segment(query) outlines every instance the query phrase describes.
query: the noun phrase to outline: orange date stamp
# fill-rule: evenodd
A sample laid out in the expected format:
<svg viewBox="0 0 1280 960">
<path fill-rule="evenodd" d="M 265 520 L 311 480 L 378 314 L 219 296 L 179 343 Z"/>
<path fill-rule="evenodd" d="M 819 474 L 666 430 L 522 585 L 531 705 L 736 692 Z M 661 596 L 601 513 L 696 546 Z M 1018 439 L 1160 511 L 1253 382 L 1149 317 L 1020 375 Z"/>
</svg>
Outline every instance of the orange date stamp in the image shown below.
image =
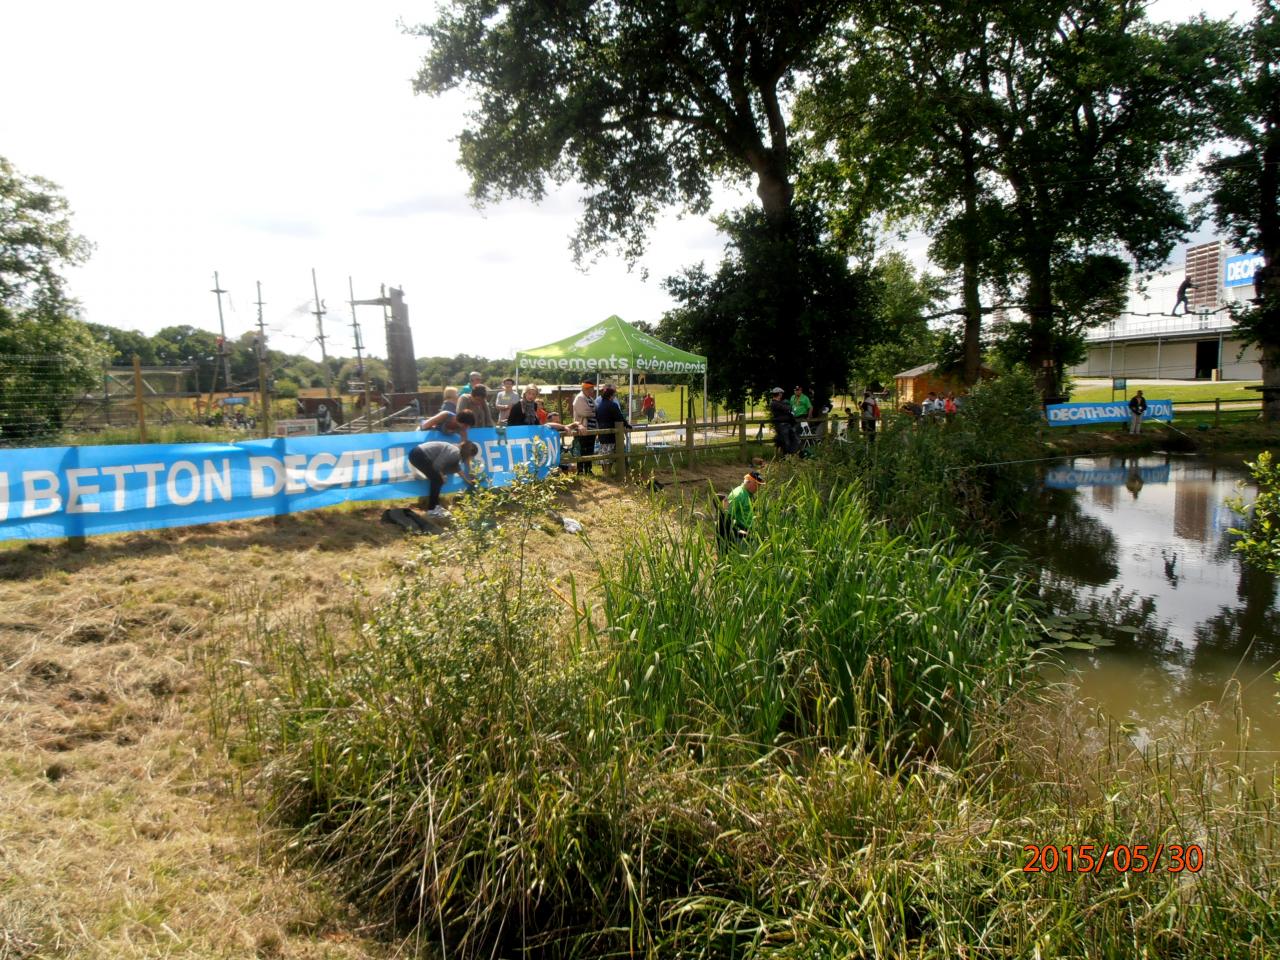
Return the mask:
<svg viewBox="0 0 1280 960">
<path fill-rule="evenodd" d="M 1109 869 L 1121 873 L 1152 873 L 1160 871 L 1171 873 L 1198 873 L 1204 868 L 1206 860 L 1203 848 L 1197 844 L 1105 844 L 1047 845 L 1025 844 L 1023 850 L 1029 857 L 1022 867 L 1024 873 L 1044 872 L 1099 873 Z"/>
</svg>

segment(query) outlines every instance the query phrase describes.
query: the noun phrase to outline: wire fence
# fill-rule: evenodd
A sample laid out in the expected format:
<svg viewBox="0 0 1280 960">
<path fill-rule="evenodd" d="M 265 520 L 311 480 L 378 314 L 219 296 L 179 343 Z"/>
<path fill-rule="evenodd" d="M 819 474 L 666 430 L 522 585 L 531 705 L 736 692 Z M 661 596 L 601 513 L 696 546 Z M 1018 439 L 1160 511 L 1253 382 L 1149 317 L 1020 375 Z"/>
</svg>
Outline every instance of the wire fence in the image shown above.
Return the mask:
<svg viewBox="0 0 1280 960">
<path fill-rule="evenodd" d="M 29 445 L 46 443 L 62 434 L 66 427 L 68 414 L 74 406 L 77 391 L 84 388 L 71 373 L 75 367 L 70 359 L 62 356 L 0 355 L 0 445 Z"/>
</svg>

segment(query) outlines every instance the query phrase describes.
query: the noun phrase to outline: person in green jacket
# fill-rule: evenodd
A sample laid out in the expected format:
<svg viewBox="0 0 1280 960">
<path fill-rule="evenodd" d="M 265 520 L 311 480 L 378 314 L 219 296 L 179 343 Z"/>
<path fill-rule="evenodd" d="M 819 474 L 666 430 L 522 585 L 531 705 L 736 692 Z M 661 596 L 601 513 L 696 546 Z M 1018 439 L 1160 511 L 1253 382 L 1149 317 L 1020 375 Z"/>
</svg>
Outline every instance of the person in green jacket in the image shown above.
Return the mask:
<svg viewBox="0 0 1280 960">
<path fill-rule="evenodd" d="M 759 472 L 754 470 L 744 475 L 742 484 L 736 487 L 725 497 L 724 506 L 718 526 L 718 533 L 723 544 L 728 545 L 740 542 L 750 534 L 753 523 L 753 511 L 752 498 L 765 481 Z"/>
<path fill-rule="evenodd" d="M 802 387 L 797 385 L 794 389 L 790 402 L 792 413 L 798 420 L 806 420 L 810 415 L 812 408 L 812 401 L 804 391 Z"/>
</svg>

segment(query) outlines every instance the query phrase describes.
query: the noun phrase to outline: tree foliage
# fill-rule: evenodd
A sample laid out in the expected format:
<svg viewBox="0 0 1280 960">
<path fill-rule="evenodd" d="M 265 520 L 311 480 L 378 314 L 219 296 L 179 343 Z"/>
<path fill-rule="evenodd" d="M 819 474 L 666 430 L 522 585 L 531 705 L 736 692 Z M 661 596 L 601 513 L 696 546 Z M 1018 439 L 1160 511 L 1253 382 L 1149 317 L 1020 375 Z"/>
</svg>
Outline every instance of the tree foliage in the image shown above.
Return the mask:
<svg viewBox="0 0 1280 960">
<path fill-rule="evenodd" d="M 713 357 L 708 374 L 709 394 L 732 407 L 765 394 L 776 385 L 788 390 L 797 383 L 813 391 L 816 405 L 848 384 L 852 361 L 873 338 L 876 287 L 864 273 L 851 271 L 845 257 L 823 242 L 818 214 L 798 206 L 786 231 L 779 231 L 760 210 L 750 209 L 719 219 L 719 228 L 729 236 L 729 252 L 713 276 L 701 264 L 665 281 L 666 290 L 682 305 L 667 313 L 659 327 L 659 337 L 682 348 Z"/>
<path fill-rule="evenodd" d="M 1217 131 L 1230 145 L 1216 152 L 1203 167 L 1203 182 L 1216 222 L 1241 249 L 1262 252 L 1265 264 L 1255 275 L 1255 302 L 1237 314 L 1237 325 L 1247 341 L 1257 344 L 1261 350 L 1264 385 L 1280 387 L 1280 75 L 1276 63 L 1276 52 L 1280 47 L 1280 5 L 1274 0 L 1257 0 L 1257 15 L 1242 34 L 1238 81 L 1222 92 L 1216 111 Z M 1280 397 L 1264 393 L 1264 408 L 1268 420 L 1280 420 Z"/>
<path fill-rule="evenodd" d="M 870 272 L 869 281 L 874 292 L 870 300 L 873 313 L 871 320 L 876 335 L 874 341 L 853 357 L 850 374 L 851 385 L 864 387 L 873 383 L 890 384 L 895 374 L 938 358 L 942 342 L 940 332 L 931 326 L 928 317 L 936 312 L 946 293 L 942 278 L 926 273 L 917 274 L 905 256 L 898 252 L 890 252 L 881 257 Z"/>
<path fill-rule="evenodd" d="M 472 178 L 472 194 L 480 202 L 511 195 L 541 199 L 550 184 L 573 180 L 587 188 L 575 250 L 577 257 L 615 241 L 635 257 L 662 206 L 679 205 L 699 213 L 709 210 L 714 181 L 754 176 L 765 214 L 776 224 L 789 219 L 792 196 L 790 150 L 784 100 L 798 73 L 816 68 L 821 39 L 852 5 L 844 0 L 622 0 L 606 3 L 589 0 L 552 4 L 534 0 L 453 0 L 432 23 L 415 29 L 432 44 L 414 89 L 434 95 L 459 86 L 472 92 L 477 103 L 460 138 L 460 161 Z"/>
<path fill-rule="evenodd" d="M 857 55 L 838 73 L 815 84 L 806 116 L 817 140 L 808 152 L 817 158 L 813 182 L 836 186 L 835 199 L 858 197 L 857 213 L 911 218 L 934 233 L 933 257 L 1020 299 L 1024 315 L 1014 348 L 1037 375 L 1043 393 L 1057 392 L 1068 357 L 1079 354 L 1081 319 L 1096 323 L 1104 297 L 1088 309 L 1056 298 L 1075 287 L 1079 273 L 1111 268 L 1108 258 L 1123 252 L 1141 269 L 1160 265 L 1191 224 L 1166 176 L 1183 168 L 1213 131 L 1209 105 L 1231 77 L 1233 38 L 1227 25 L 1200 20 L 1176 26 L 1151 24 L 1140 6 L 1123 0 L 1018 0 L 966 3 L 923 1 L 881 5 L 834 41 Z M 977 297 L 969 288 L 964 309 L 974 316 Z"/>
<path fill-rule="evenodd" d="M 56 357 L 58 362 L 36 363 L 0 360 L 0 393 L 8 399 L 0 408 L 0 438 L 27 438 L 59 429 L 65 404 L 74 394 L 99 382 L 101 352 L 86 326 L 79 320 L 77 305 L 67 292 L 63 270 L 86 260 L 92 246 L 72 229 L 68 204 L 56 185 L 40 177 L 21 174 L 5 157 L 0 157 L 0 357 Z"/>
</svg>

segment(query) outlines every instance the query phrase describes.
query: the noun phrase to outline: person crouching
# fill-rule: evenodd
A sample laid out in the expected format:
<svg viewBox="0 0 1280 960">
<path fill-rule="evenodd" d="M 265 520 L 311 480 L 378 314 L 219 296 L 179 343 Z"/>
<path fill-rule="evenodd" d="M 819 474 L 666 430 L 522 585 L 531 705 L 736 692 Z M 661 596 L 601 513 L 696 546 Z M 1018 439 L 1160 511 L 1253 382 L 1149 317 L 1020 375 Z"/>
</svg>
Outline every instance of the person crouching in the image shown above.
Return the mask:
<svg viewBox="0 0 1280 960">
<path fill-rule="evenodd" d="M 723 546 L 740 543 L 750 536 L 754 520 L 752 498 L 765 481 L 760 472 L 753 470 L 744 475 L 742 484 L 735 488 L 725 497 L 723 510 L 718 525 L 718 533 Z"/>
<path fill-rule="evenodd" d="M 443 441 L 427 441 L 411 450 L 408 457 L 409 464 L 429 481 L 428 515 L 439 518 L 448 517 L 450 513 L 439 505 L 440 495 L 446 479 L 450 474 L 457 473 L 469 487 L 475 485 L 469 471 L 470 462 L 478 454 L 478 447 L 473 442 L 465 441 L 458 445 Z"/>
</svg>

